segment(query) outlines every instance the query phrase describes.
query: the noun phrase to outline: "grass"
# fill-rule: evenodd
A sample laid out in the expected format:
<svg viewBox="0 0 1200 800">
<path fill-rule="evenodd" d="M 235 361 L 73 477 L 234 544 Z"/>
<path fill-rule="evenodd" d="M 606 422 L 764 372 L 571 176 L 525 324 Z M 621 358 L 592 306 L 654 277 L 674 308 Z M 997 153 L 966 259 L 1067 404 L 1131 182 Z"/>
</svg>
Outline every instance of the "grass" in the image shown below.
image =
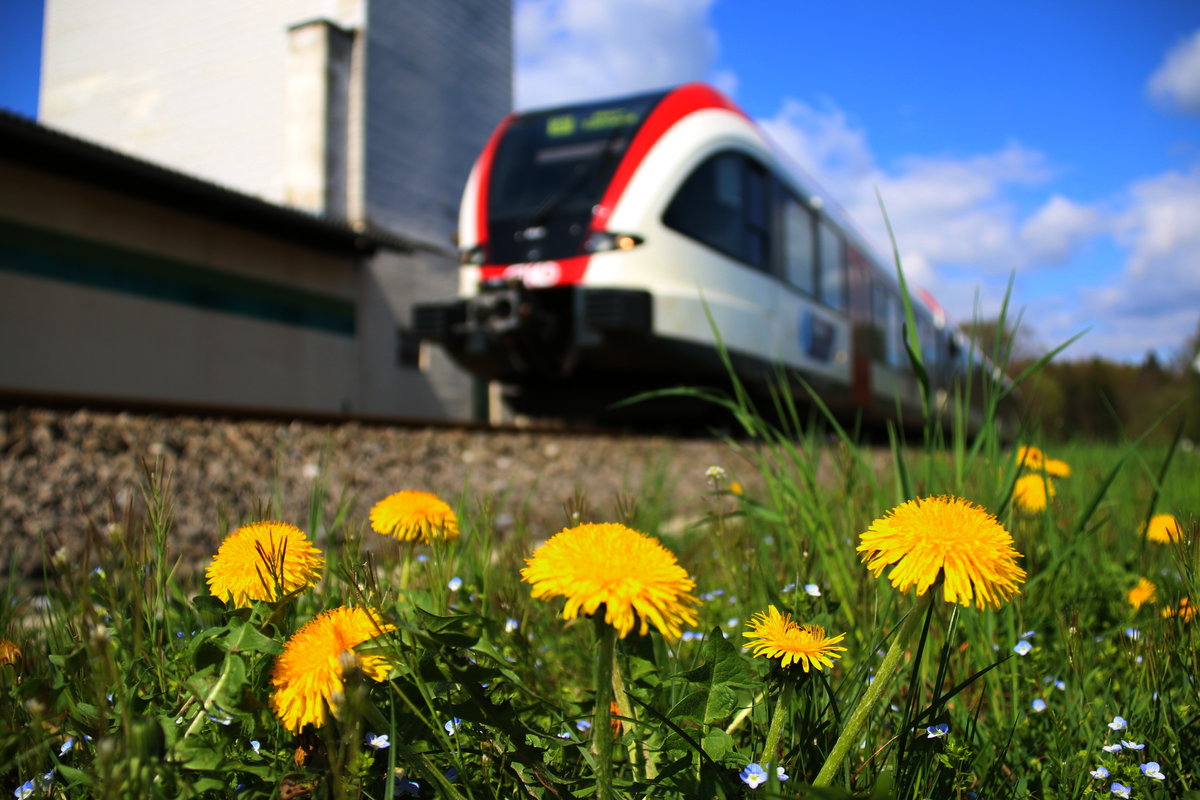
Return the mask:
<svg viewBox="0 0 1200 800">
<path fill-rule="evenodd" d="M 1196 625 L 1186 601 L 1200 597 L 1200 456 L 1177 439 L 1170 446 L 1069 444 L 1049 454 L 1072 467 L 1043 510 L 1018 509 L 1012 490 L 1022 470 L 993 423 L 1006 386 L 984 386 L 982 428 L 968 431 L 965 397 L 938 415 L 926 390 L 926 427 L 911 445 L 894 429 L 890 462 L 882 466 L 834 422 L 832 445 L 782 397 L 769 425 L 741 392 L 724 401 L 743 429 L 730 445 L 754 475 L 698 466 L 687 475 L 707 497 L 707 511 L 680 527 L 654 481 L 601 519 L 583 496 L 541 498 L 564 507 L 564 524 L 619 522 L 658 537 L 695 580 L 699 621 L 676 640 L 651 632 L 617 639 L 601 620 L 561 618 L 563 601 L 535 602 L 519 571 L 549 530 L 494 538 L 489 504 L 467 493 L 453 499 L 463 534 L 456 541 L 363 548 L 374 533 L 317 483 L 307 507 L 290 509 L 264 497 L 264 513 L 301 525 L 326 555 L 324 578 L 310 590 L 236 609 L 209 595 L 203 582 L 175 576 L 169 476 L 148 468 L 141 513 L 90 537 L 78 563 L 48 554 L 45 585 L 33 591 L 10 575 L 0 607 L 0 632 L 21 651 L 0 668 L 0 781 L 18 797 L 253 797 L 640 798 L 777 797 L 1026 798 L 1133 797 L 1200 797 L 1200 698 Z M 855 549 L 860 534 L 891 509 L 914 497 L 963 497 L 987 511 L 1011 534 L 1028 577 L 1011 600 L 983 610 L 943 603 L 939 587 L 919 598 L 869 574 Z M 395 629 L 357 648 L 390 662 L 385 681 L 366 680 L 353 657 L 334 658 L 345 679 L 327 722 L 291 735 L 270 710 L 272 668 L 290 636 L 321 611 L 345 605 L 372 607 Z M 845 653 L 831 668 L 804 673 L 743 649 L 748 621 L 771 606 L 844 639 Z M 1172 545 L 1149 541 L 1140 533 L 1150 516 L 1167 511 L 1181 520 L 1183 537 Z M 1156 600 L 1134 609 L 1126 594 L 1143 576 L 1157 585 Z M 768 779 L 752 788 L 754 763 Z"/>
</svg>

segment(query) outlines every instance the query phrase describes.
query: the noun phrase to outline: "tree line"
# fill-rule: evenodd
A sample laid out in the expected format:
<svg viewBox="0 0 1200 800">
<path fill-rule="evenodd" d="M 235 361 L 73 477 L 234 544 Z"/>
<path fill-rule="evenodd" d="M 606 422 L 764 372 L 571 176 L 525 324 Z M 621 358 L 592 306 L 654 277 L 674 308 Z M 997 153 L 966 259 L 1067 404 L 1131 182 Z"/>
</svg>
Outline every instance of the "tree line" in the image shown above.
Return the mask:
<svg viewBox="0 0 1200 800">
<path fill-rule="evenodd" d="M 1200 441 L 1200 324 L 1165 361 L 1151 350 L 1140 363 L 1117 362 L 1098 357 L 1071 359 L 1066 353 L 1057 355 L 1017 389 L 1016 410 L 1043 437 L 1052 441 L 1080 439 L 1111 442 L 1146 434 L 1149 441 L 1171 440 L 1182 425 L 1182 435 L 1192 442 Z M 962 326 L 983 354 L 1000 354 L 1009 375 L 1015 377 L 1046 355 L 1046 349 L 1033 343 L 1028 329 L 1002 329 L 998 321 L 990 320 Z"/>
</svg>

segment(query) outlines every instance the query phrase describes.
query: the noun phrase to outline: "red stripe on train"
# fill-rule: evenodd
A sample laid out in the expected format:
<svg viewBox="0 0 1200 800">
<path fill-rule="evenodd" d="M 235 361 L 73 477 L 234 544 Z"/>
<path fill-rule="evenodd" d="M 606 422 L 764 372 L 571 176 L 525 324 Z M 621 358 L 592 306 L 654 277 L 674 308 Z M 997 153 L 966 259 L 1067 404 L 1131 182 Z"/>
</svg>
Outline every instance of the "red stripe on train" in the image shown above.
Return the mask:
<svg viewBox="0 0 1200 800">
<path fill-rule="evenodd" d="M 705 84 L 694 83 L 685 85 L 667 94 L 655 107 L 630 144 L 594 213 L 590 230 L 597 231 L 605 230 L 609 217 L 635 172 L 650 150 L 669 129 L 686 116 L 696 111 L 711 108 L 730 110 L 744 117 L 744 112 L 725 97 Z"/>
<path fill-rule="evenodd" d="M 563 285 L 573 285 L 581 282 L 591 256 L 585 255 L 558 260 L 521 263 L 506 265 L 486 265 L 481 268 L 481 281 L 491 281 L 519 280 L 531 288 L 540 288 Z"/>
</svg>

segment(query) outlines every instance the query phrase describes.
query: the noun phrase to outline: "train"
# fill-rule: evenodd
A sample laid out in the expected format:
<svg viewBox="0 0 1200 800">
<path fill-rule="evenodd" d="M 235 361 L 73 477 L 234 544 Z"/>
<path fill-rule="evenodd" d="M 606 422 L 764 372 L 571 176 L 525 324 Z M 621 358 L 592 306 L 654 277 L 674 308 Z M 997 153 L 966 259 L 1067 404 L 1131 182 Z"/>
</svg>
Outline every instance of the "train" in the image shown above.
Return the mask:
<svg viewBox="0 0 1200 800">
<path fill-rule="evenodd" d="M 902 341 L 905 316 L 895 270 L 876 257 L 834 202 L 797 174 L 748 115 L 711 85 L 692 83 L 661 91 L 510 114 L 499 123 L 470 171 L 459 210 L 458 243 L 460 258 L 458 297 L 412 308 L 412 335 L 441 346 L 460 367 L 500 390 L 509 412 L 527 417 L 602 421 L 686 419 L 712 405 L 676 388 L 729 390 L 733 374 L 750 400 L 769 406 L 783 384 L 802 408 L 814 393 L 833 415 L 870 423 L 920 415 L 919 386 Z M 923 363 L 941 402 L 955 380 L 990 367 L 927 294 L 912 303 Z M 629 403 L 628 398 L 649 394 L 655 399 Z"/>
</svg>

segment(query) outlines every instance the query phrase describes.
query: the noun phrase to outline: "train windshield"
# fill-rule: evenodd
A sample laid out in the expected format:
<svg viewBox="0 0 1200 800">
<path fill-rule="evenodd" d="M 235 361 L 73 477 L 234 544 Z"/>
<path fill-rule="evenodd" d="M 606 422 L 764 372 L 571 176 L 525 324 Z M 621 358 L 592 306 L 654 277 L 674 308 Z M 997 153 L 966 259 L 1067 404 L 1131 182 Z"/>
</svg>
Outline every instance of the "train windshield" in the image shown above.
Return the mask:
<svg viewBox="0 0 1200 800">
<path fill-rule="evenodd" d="M 663 94 L 658 93 L 527 114 L 513 120 L 499 144 L 492 166 L 487 197 L 489 258 L 493 263 L 510 263 L 569 257 L 578 254 L 590 220 L 593 206 L 598 203 L 621 158 L 644 119 Z"/>
</svg>

